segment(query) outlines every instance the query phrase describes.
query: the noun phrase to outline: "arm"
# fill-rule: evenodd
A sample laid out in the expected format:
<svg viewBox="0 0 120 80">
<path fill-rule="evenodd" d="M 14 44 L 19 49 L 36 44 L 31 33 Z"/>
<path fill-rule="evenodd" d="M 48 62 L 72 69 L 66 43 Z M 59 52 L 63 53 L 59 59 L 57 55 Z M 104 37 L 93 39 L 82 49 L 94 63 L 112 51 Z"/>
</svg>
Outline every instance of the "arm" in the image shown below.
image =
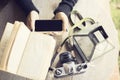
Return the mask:
<svg viewBox="0 0 120 80">
<path fill-rule="evenodd" d="M 69 20 L 68 22 L 68 17 L 74 6 L 77 2 L 79 0 L 62 0 L 60 4 L 58 6 L 54 12 L 55 16 L 55 19 L 59 19 L 63 21 L 63 25 L 62 25 L 64 33 L 66 31 L 69 26 L 69 22 L 68 24 Z"/>
<path fill-rule="evenodd" d="M 56 13 L 60 12 L 64 12 L 68 17 L 69 15 L 72 10 L 74 6 L 77 2 L 79 0 L 62 0 L 60 4 L 58 6 L 54 12 L 55 16 L 56 14 Z"/>
<path fill-rule="evenodd" d="M 28 27 L 30 30 L 34 30 L 35 22 L 35 20 L 39 19 L 39 11 L 34 5 L 32 1 L 33 0 L 15 0 L 16 2 L 23 10 L 24 11 L 27 18 L 26 23 Z"/>
<path fill-rule="evenodd" d="M 27 16 L 30 12 L 34 10 L 35 11 L 39 13 L 39 11 L 35 6 L 32 1 L 33 0 L 15 0 L 18 5 L 23 9 L 26 15 Z"/>
</svg>

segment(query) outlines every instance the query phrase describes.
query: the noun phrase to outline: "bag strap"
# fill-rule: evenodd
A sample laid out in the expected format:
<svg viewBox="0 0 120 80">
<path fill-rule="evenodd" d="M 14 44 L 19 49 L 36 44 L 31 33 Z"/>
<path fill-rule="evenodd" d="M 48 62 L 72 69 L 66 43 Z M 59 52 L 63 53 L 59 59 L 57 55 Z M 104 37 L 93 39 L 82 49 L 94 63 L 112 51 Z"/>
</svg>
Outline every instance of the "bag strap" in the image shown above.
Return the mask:
<svg viewBox="0 0 120 80">
<path fill-rule="evenodd" d="M 73 24 L 72 27 L 69 28 L 69 30 L 68 30 L 68 37 L 61 44 L 58 48 L 55 54 L 54 54 L 53 59 L 52 58 L 51 65 L 49 69 L 50 71 L 53 71 L 49 73 L 52 75 L 54 74 L 54 72 L 56 69 L 55 69 L 55 65 L 58 64 L 56 63 L 57 62 L 59 61 L 59 56 L 60 54 L 59 54 L 62 48 L 63 48 L 63 46 L 67 40 L 70 39 L 70 37 L 71 37 L 76 34 L 74 34 L 74 30 L 75 28 L 79 28 L 80 30 L 79 31 L 83 30 L 86 27 L 86 22 L 90 22 L 91 24 L 94 24 L 96 22 L 92 18 L 83 18 L 78 11 L 75 10 L 75 11 L 72 11 L 70 15 L 71 17 L 69 17 L 70 18 L 71 22 Z M 75 23 L 74 24 L 73 17 L 72 17 L 73 14 L 75 16 L 79 18 L 79 21 Z M 82 27 L 80 25 L 84 25 L 84 27 Z M 84 24 L 85 24 L 85 25 Z"/>
<path fill-rule="evenodd" d="M 95 23 L 95 21 L 91 18 L 83 18 L 81 14 L 76 10 L 75 10 L 73 11 L 72 11 L 69 18 L 71 24 L 72 23 L 73 24 L 72 27 L 69 28 L 68 32 L 69 32 L 68 36 L 73 36 L 74 34 L 74 32 L 75 28 L 79 28 L 79 31 L 85 28 L 86 27 L 87 27 L 86 21 L 87 22 L 91 23 L 91 25 Z M 76 23 L 75 20 L 77 17 L 78 19 L 78 21 Z M 84 26 L 79 26 L 82 25 Z M 73 16 L 74 16 L 74 17 L 73 18 Z"/>
</svg>

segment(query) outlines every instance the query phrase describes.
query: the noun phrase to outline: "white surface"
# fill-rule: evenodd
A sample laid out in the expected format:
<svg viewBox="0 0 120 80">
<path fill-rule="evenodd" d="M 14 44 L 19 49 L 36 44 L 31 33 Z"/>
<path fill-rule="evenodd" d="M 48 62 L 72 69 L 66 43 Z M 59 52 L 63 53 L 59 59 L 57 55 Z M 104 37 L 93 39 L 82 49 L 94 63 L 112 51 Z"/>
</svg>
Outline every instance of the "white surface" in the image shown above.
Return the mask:
<svg viewBox="0 0 120 80">
<path fill-rule="evenodd" d="M 96 21 L 100 22 L 103 26 L 104 27 L 106 32 L 108 33 L 110 42 L 115 46 L 115 49 L 108 53 L 103 56 L 96 59 L 92 62 L 91 63 L 93 66 L 90 67 L 88 71 L 84 74 L 80 75 L 72 76 L 70 78 L 68 77 L 64 79 L 65 78 L 55 79 L 56 80 L 68 80 L 66 79 L 71 80 L 71 79 L 74 80 L 109 80 L 108 78 L 111 76 L 114 69 L 118 61 L 118 51 L 119 47 L 118 42 L 118 37 L 117 37 L 118 35 L 114 25 L 112 19 L 110 15 L 109 0 L 77 0 L 79 1 L 78 3 L 75 7 L 83 16 L 84 17 L 90 17 L 94 19 Z M 58 4 L 58 2 L 61 0 L 33 0 L 37 6 L 40 10 L 40 18 L 43 19 L 51 19 L 53 16 L 53 11 Z M 14 8 L 10 6 L 10 8 L 7 6 L 5 7 L 7 8 L 2 11 L 4 12 L 1 12 L 0 17 L 0 21 L 3 22 L 5 21 L 2 21 L 3 17 L 2 15 L 7 15 L 8 13 L 5 12 L 9 12 L 10 9 L 11 9 L 15 12 L 12 8 Z M 9 21 L 6 19 L 9 19 L 9 16 L 4 17 L 4 20 L 7 21 Z M 11 16 L 13 16 L 13 14 L 11 10 L 10 13 L 11 11 Z M 48 80 L 54 80 L 49 78 L 48 78 Z M 0 28 L 2 31 L 3 29 Z M 14 20 L 11 18 L 10 18 L 10 19 Z M 4 24 L 2 23 L 1 23 L 2 25 Z M 2 14 L 5 13 L 7 14 Z"/>
</svg>

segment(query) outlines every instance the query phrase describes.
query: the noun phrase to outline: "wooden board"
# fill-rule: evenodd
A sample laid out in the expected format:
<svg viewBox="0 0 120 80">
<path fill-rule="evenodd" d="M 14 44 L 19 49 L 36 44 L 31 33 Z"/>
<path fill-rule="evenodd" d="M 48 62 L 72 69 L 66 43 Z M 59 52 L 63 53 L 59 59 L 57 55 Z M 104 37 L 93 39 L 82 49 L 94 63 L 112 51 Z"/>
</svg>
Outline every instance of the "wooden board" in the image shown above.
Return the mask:
<svg viewBox="0 0 120 80">
<path fill-rule="evenodd" d="M 29 79 L 25 77 L 24 77 L 11 73 L 1 70 L 0 71 L 0 80 L 31 80 L 33 79 Z"/>
<path fill-rule="evenodd" d="M 68 76 L 63 78 L 57 78 L 57 79 L 52 77 L 48 73 L 48 76 L 46 80 L 109 80 L 108 78 L 110 77 L 114 69 L 113 69 L 117 63 L 118 59 L 118 43 L 117 32 L 115 28 L 110 15 L 109 2 L 111 0 L 92 0 L 94 1 L 86 0 L 78 0 L 78 4 L 76 5 L 74 9 L 78 10 L 83 16 L 84 17 L 90 17 L 94 19 L 102 24 L 109 35 L 110 38 L 115 47 L 115 49 L 108 54 L 105 55 L 95 60 L 92 63 L 93 66 L 91 66 L 89 70 L 84 74 L 72 76 Z M 40 9 L 40 19 L 51 19 L 53 16 L 53 11 L 57 6 L 57 5 L 61 0 L 44 0 L 33 0 L 36 4 L 34 5 L 38 5 L 39 11 Z M 0 19 L 4 21 L 0 21 L 1 22 L 3 23 L 6 20 L 7 21 L 9 17 L 9 21 L 14 19 L 12 18 L 15 17 L 12 12 L 15 12 L 16 14 L 16 11 L 12 9 L 8 7 L 6 7 L 5 11 L 11 12 L 12 17 L 10 19 L 10 14 L 6 17 L 6 15 L 8 15 L 8 13 L 4 14 L 5 12 L 2 14 Z M 10 80 L 11 76 L 4 74 L 2 78 L 0 74 L 1 79 L 6 80 Z M 3 16 L 5 16 L 4 19 L 3 20 Z M 18 15 L 19 17 L 19 14 L 15 15 L 17 16 Z M 94 65 L 96 67 L 93 67 Z M 1 75 L 2 72 L 0 72 Z M 6 78 L 8 79 L 3 79 Z M 115 79 L 118 80 L 120 79 Z M 60 38 L 59 40 L 61 40 Z M 13 80 L 12 78 L 11 80 Z M 17 80 L 19 80 L 18 78 Z M 41 3 L 43 4 L 40 4 Z M 97 74 L 99 75 L 96 75 Z"/>
</svg>

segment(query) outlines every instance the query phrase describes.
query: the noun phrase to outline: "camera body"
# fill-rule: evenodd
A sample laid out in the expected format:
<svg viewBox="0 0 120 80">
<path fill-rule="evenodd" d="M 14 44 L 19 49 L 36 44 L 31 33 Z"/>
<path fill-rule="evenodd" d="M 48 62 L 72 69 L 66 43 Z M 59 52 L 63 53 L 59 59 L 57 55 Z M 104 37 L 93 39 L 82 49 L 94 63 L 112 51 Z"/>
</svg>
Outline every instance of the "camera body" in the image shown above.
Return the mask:
<svg viewBox="0 0 120 80">
<path fill-rule="evenodd" d="M 55 77 L 61 77 L 69 75 L 76 74 L 84 73 L 86 71 L 87 67 L 87 63 L 84 63 L 76 64 L 76 60 L 75 59 L 70 52 L 66 51 L 68 52 L 64 52 L 60 54 L 60 62 L 62 65 L 62 67 L 56 68 L 55 73 Z"/>
</svg>

